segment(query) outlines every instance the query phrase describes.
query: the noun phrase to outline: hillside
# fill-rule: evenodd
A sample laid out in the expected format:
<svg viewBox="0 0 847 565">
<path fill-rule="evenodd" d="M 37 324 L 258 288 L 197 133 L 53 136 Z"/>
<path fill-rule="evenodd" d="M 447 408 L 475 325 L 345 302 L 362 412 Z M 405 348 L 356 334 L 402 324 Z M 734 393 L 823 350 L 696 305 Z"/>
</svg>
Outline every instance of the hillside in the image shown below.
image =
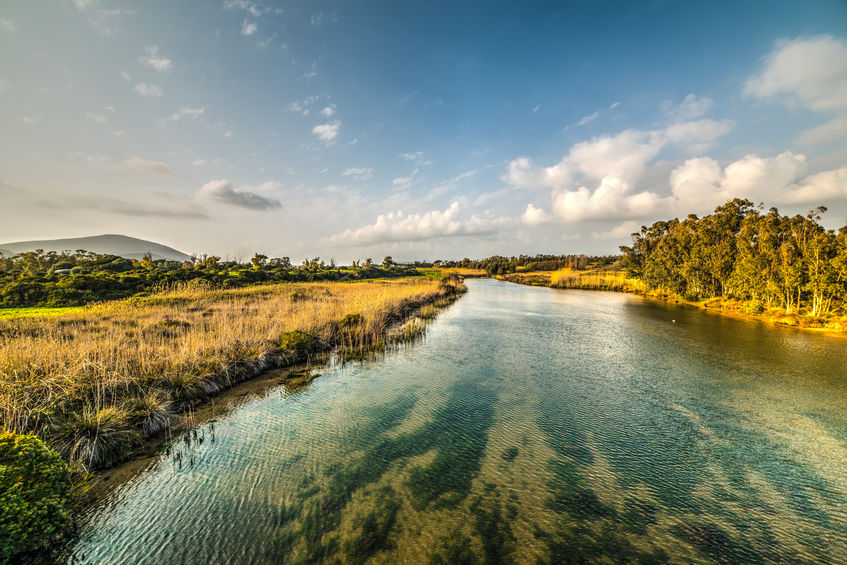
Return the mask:
<svg viewBox="0 0 847 565">
<path fill-rule="evenodd" d="M 0 252 L 7 256 L 19 253 L 41 249 L 45 251 L 75 251 L 80 249 L 100 254 L 108 254 L 121 256 L 130 259 L 140 259 L 147 253 L 151 253 L 153 260 L 162 259 L 177 261 L 184 261 L 189 259 L 188 255 L 164 245 L 149 241 L 117 234 L 106 234 L 96 236 L 76 238 L 31 241 L 4 243 L 0 244 Z"/>
</svg>

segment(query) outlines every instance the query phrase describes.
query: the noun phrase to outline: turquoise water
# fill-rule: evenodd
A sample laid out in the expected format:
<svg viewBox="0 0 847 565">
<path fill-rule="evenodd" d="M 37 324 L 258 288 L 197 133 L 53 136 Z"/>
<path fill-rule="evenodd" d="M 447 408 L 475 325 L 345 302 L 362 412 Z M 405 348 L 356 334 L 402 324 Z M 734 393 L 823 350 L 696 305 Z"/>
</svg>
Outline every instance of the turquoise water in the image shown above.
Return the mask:
<svg viewBox="0 0 847 565">
<path fill-rule="evenodd" d="M 688 307 L 660 304 L 621 294 L 553 290 L 471 279 L 469 293 L 430 324 L 425 339 L 367 362 L 324 367 L 320 378 L 298 391 L 281 385 L 249 398 L 224 416 L 174 440 L 169 450 L 91 511 L 65 557 L 70 563 L 561 563 L 565 562 L 840 563 L 847 561 L 847 341 L 716 316 Z"/>
</svg>

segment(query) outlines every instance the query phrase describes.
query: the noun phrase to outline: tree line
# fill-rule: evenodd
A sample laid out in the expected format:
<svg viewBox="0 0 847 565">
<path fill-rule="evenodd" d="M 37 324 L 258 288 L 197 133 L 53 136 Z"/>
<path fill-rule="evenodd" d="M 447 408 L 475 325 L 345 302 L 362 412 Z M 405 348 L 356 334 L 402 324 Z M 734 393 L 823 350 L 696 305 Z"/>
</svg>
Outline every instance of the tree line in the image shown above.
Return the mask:
<svg viewBox="0 0 847 565">
<path fill-rule="evenodd" d="M 659 221 L 632 234 L 632 246 L 622 246 L 622 265 L 631 275 L 644 281 L 649 288 L 665 290 L 691 300 L 724 297 L 757 302 L 761 308 L 779 306 L 791 313 L 803 310 L 814 316 L 822 316 L 847 304 L 847 226 L 835 231 L 826 229 L 819 223 L 826 207 L 819 207 L 805 215 L 783 216 L 775 207 L 766 211 L 745 199 L 733 199 L 702 218 L 692 214 L 681 220 Z"/>
<path fill-rule="evenodd" d="M 388 256 L 378 265 L 371 258 L 356 262 L 351 266 L 337 266 L 334 261 L 325 262 L 319 257 L 304 260 L 300 265 L 293 265 L 288 257 L 272 258 L 257 253 L 249 262 L 225 261 L 216 256 L 193 257 L 189 262 L 154 260 L 148 255 L 139 260 L 78 250 L 74 252 L 61 252 L 37 250 L 6 257 L 0 254 L 0 307 L 50 307 L 77 306 L 99 301 L 119 299 L 190 281 L 204 281 L 215 287 L 230 288 L 275 282 L 343 281 L 387 277 L 420 276 L 417 268 L 397 264 Z"/>
</svg>

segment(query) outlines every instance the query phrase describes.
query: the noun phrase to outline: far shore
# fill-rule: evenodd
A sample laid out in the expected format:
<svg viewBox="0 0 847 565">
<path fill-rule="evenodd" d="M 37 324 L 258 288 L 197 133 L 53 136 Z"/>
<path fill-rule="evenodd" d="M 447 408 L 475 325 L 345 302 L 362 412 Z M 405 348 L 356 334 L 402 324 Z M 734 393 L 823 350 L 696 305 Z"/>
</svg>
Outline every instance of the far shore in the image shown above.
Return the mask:
<svg viewBox="0 0 847 565">
<path fill-rule="evenodd" d="M 688 305 L 709 312 L 741 320 L 764 322 L 779 327 L 803 330 L 834 337 L 847 338 L 847 315 L 830 314 L 824 317 L 813 317 L 802 311 L 788 312 L 781 308 L 765 308 L 760 312 L 755 311 L 757 303 L 750 301 L 742 301 L 718 297 L 705 300 L 694 301 L 660 290 L 648 289 L 640 280 L 628 278 L 623 271 L 579 271 L 567 270 L 566 274 L 561 271 L 538 272 L 520 272 L 492 277 L 511 283 L 560 289 L 604 291 L 629 293 L 659 302 Z"/>
</svg>

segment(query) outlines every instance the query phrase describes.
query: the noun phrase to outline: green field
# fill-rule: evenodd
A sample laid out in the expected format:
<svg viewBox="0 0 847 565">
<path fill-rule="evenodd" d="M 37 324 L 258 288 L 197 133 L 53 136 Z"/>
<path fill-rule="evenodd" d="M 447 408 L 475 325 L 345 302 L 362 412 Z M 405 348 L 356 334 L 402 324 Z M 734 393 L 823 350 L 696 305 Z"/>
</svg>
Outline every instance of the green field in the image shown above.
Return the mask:
<svg viewBox="0 0 847 565">
<path fill-rule="evenodd" d="M 72 307 L 38 307 L 16 308 L 0 308 L 0 318 L 36 317 L 46 317 L 81 311 L 85 308 L 81 306 L 76 306 Z"/>
</svg>

